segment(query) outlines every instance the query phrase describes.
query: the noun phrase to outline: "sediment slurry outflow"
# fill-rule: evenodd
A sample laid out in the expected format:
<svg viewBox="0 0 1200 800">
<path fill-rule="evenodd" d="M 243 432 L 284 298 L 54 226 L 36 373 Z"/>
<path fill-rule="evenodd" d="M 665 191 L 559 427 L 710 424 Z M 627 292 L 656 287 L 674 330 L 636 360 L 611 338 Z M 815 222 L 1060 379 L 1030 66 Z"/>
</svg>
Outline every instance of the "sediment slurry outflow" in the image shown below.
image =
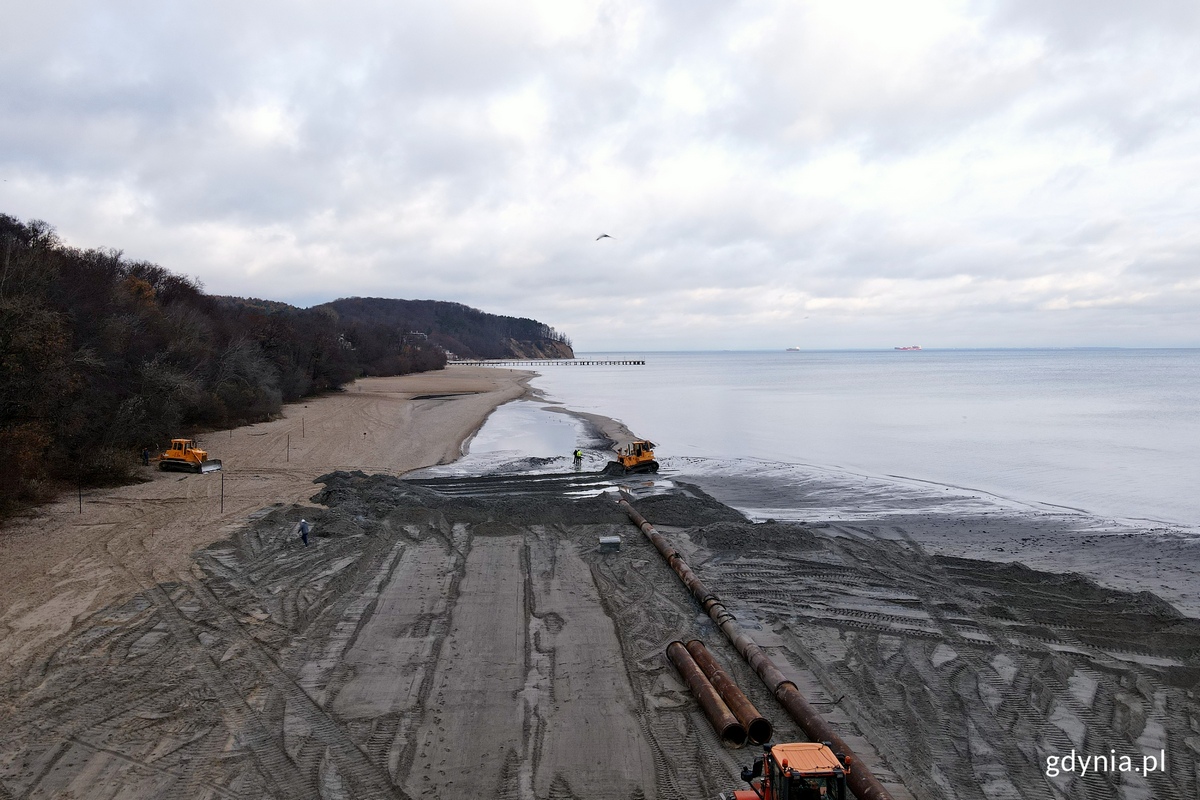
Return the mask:
<svg viewBox="0 0 1200 800">
<path fill-rule="evenodd" d="M 709 798 L 742 785 L 738 775 L 756 752 L 724 748 L 663 653 L 669 642 L 702 639 L 776 728 L 776 742 L 804 737 L 595 477 L 438 479 L 419 481 L 338 471 L 323 478 L 313 505 L 275 507 L 194 554 L 190 570 L 70 621 L 56 648 L 24 663 L 0 684 L 0 797 L 245 798 Z M 1154 597 L 1101 589 L 1089 581 L 1009 565 L 931 556 L 893 530 L 886 539 L 853 529 L 753 523 L 686 484 L 667 494 L 639 498 L 637 505 L 875 772 L 898 798 L 1194 798 L 1200 625 Z M 1045 775 L 1045 758 L 1073 750 L 1081 754 L 1166 752 L 1166 769 L 1146 775 Z M 308 548 L 293 532 L 301 515 L 315 524 Z M 617 535 L 624 541 L 619 552 L 600 552 L 598 538 Z"/>
</svg>

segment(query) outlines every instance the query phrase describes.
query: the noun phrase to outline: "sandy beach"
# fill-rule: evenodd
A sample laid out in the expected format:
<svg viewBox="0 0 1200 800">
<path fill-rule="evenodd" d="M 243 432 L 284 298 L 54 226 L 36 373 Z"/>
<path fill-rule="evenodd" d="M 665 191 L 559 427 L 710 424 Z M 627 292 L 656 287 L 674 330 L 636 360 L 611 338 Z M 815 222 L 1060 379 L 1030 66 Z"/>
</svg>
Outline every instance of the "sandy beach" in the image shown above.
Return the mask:
<svg viewBox="0 0 1200 800">
<path fill-rule="evenodd" d="M 408 469 L 448 462 L 495 405 L 526 393 L 524 373 L 458 368 L 440 374 L 364 381 L 344 393 L 289 407 L 283 420 L 202 439 L 226 463 L 225 513 L 219 513 L 219 476 L 157 475 L 150 483 L 85 496 L 83 516 L 72 497 L 0 533 L 1 632 L 0 798 L 416 798 L 709 798 L 743 786 L 738 774 L 755 752 L 723 747 L 663 652 L 672 640 L 702 639 L 786 741 L 805 738 L 614 501 L 611 480 L 589 475 L 402 479 Z M 1161 544 L 1157 594 L 1138 588 L 1136 571 L 1100 580 L 1140 545 L 1117 536 L 1067 540 L 994 519 L 904 517 L 891 520 L 753 524 L 694 484 L 680 482 L 668 491 L 637 478 L 621 481 L 640 512 L 662 532 L 899 800 L 910 798 L 1193 798 L 1200 787 L 1199 621 L 1193 607 L 1197 554 L 1187 542 Z M 1047 775 L 1047 763 L 1067 755 L 1163 755 L 1162 769 Z M 301 516 L 315 525 L 307 548 L 294 534 Z M 624 432 L 619 423 L 586 417 L 597 431 Z M 621 536 L 620 551 L 600 552 L 602 536 Z"/>
<path fill-rule="evenodd" d="M 308 503 L 316 476 L 338 469 L 361 469 L 372 473 L 395 474 L 452 461 L 460 455 L 462 443 L 474 433 L 494 408 L 524 394 L 531 372 L 461 367 L 450 371 L 358 381 L 341 392 L 286 406 L 281 420 L 198 437 L 200 444 L 225 463 L 224 472 L 198 476 L 145 469 L 146 483 L 117 488 L 84 491 L 81 504 L 74 494 L 37 510 L 33 516 L 9 522 L 0 531 L 0 586 L 4 587 L 0 615 L 0 663 L 11 665 L 33 655 L 67 631 L 74 620 L 160 582 L 190 578 L 193 552 L 241 527 L 249 516 L 272 507 Z"/>
</svg>

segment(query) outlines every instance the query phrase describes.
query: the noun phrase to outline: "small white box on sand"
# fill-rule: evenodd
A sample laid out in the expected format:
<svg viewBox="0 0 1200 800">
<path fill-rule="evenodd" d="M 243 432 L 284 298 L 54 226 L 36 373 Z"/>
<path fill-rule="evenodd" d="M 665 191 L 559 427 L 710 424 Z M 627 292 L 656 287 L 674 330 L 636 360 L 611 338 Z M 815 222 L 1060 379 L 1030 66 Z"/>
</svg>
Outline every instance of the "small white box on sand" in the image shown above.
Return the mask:
<svg viewBox="0 0 1200 800">
<path fill-rule="evenodd" d="M 601 552 L 610 552 L 620 550 L 622 540 L 620 536 L 604 536 L 599 538 L 599 548 Z"/>
</svg>

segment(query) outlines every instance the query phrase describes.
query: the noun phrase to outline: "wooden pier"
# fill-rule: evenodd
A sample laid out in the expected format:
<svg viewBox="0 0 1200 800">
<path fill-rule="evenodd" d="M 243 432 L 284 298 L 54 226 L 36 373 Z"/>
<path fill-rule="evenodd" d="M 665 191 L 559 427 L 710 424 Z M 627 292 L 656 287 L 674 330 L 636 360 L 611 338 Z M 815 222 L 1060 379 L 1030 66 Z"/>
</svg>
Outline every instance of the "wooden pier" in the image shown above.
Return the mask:
<svg viewBox="0 0 1200 800">
<path fill-rule="evenodd" d="M 479 366 L 508 367 L 531 366 L 535 367 L 552 366 L 645 366 L 645 360 L 624 359 L 620 360 L 562 359 L 525 359 L 519 360 L 497 359 L 495 360 L 460 360 L 447 362 L 447 367 L 458 366 Z"/>
</svg>

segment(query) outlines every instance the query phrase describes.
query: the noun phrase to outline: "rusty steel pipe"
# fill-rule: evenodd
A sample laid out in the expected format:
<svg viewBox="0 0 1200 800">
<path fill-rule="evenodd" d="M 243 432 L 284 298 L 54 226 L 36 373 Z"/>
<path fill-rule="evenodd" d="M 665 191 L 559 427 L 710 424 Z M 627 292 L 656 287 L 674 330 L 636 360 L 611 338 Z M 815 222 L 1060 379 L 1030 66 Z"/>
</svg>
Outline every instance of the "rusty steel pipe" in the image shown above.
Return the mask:
<svg viewBox="0 0 1200 800">
<path fill-rule="evenodd" d="M 750 743 L 758 745 L 765 744 L 771 740 L 773 729 L 772 725 L 757 709 L 738 686 L 732 677 L 721 667 L 702 641 L 693 639 L 686 644 L 686 649 L 735 716 L 745 729 L 747 738 Z"/>
<path fill-rule="evenodd" d="M 734 615 L 725 608 L 718 596 L 699 580 L 669 543 L 625 499 L 618 501 L 630 518 L 655 546 L 729 640 L 760 677 L 783 707 L 812 741 L 828 742 L 836 752 L 845 755 L 847 766 L 847 784 L 858 800 L 893 800 L 891 795 L 866 766 L 860 762 L 846 743 L 805 699 L 793 682 L 787 679 L 763 650 L 737 624 Z"/>
<path fill-rule="evenodd" d="M 675 641 L 668 645 L 666 652 L 668 657 L 685 680 L 713 727 L 723 741 L 735 747 L 745 746 L 747 738 L 746 730 L 725 703 L 681 642 Z"/>
<path fill-rule="evenodd" d="M 716 602 L 717 598 L 686 564 L 681 557 L 658 532 L 625 501 L 621 499 L 620 504 L 624 506 L 626 511 L 647 537 L 656 547 L 673 570 L 697 598 L 701 605 L 707 612 L 709 607 L 706 603 Z"/>
</svg>

